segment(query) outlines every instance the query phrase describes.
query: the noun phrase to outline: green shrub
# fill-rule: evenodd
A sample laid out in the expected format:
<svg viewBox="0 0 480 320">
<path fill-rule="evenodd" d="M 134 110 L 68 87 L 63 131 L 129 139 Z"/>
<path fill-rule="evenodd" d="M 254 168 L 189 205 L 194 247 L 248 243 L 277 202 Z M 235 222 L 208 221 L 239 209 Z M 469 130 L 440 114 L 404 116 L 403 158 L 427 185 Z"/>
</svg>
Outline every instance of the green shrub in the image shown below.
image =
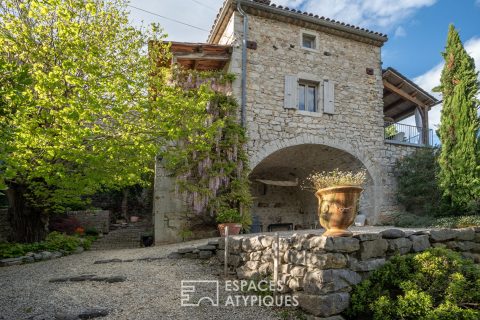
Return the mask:
<svg viewBox="0 0 480 320">
<path fill-rule="evenodd" d="M 54 231 L 49 234 L 46 238 L 45 243 L 46 250 L 53 251 L 58 251 L 63 250 L 61 251 L 71 252 L 75 250 L 79 246 L 81 246 L 81 242 L 79 237 L 75 236 L 69 236 L 59 232 Z"/>
<path fill-rule="evenodd" d="M 351 296 L 351 304 L 345 315 L 351 319 L 423 319 L 427 320 L 454 319 L 480 319 L 480 311 L 476 309 L 480 302 L 480 267 L 468 260 L 462 259 L 458 253 L 447 249 L 435 248 L 414 255 L 396 256 L 380 268 L 373 272 L 371 276 L 355 287 Z"/>
<path fill-rule="evenodd" d="M 87 227 L 85 230 L 85 235 L 90 236 L 95 236 L 95 237 L 99 235 L 99 231 L 94 227 Z"/>
<path fill-rule="evenodd" d="M 242 221 L 242 217 L 240 213 L 237 209 L 231 208 L 227 208 L 222 210 L 218 213 L 216 217 L 216 221 L 219 223 L 241 223 Z"/>
<path fill-rule="evenodd" d="M 66 253 L 70 253 L 76 250 L 76 248 L 80 246 L 87 250 L 89 249 L 93 241 L 97 238 L 93 236 L 82 237 L 74 236 L 70 236 L 59 232 L 53 231 L 46 237 L 45 241 L 33 243 L 0 243 L 0 258 L 10 258 L 22 256 L 29 252 L 37 252 L 45 250 L 50 251 L 61 251 Z"/>
<path fill-rule="evenodd" d="M 425 227 L 444 228 L 460 228 L 474 226 L 480 226 L 480 215 L 460 216 L 456 216 L 440 217 L 436 218 L 431 216 L 421 216 L 404 212 L 406 213 L 398 213 L 393 216 L 393 224 L 398 227 Z"/>
<path fill-rule="evenodd" d="M 89 250 L 90 249 L 92 244 L 97 238 L 96 236 L 85 236 L 87 237 L 80 238 L 81 242 L 80 244 L 85 250 Z"/>
<path fill-rule="evenodd" d="M 436 178 L 439 168 L 436 159 L 439 150 L 432 148 L 422 148 L 415 151 L 415 152 L 399 160 L 396 165 L 396 173 L 398 185 L 398 192 L 397 197 L 400 203 L 404 205 L 407 211 L 422 215 L 437 214 L 447 211 L 446 206 L 443 202 L 441 192 L 438 186 Z"/>
<path fill-rule="evenodd" d="M 427 227 L 435 223 L 435 218 L 431 216 L 421 216 L 414 214 L 413 214 L 405 212 L 401 213 L 398 213 L 393 216 L 393 224 L 398 227 L 404 227 L 402 228 L 412 227 L 410 228 L 419 227 Z"/>
<path fill-rule="evenodd" d="M 5 243 L 0 243 L 0 258 L 10 258 L 24 255 L 26 253 L 30 251 L 27 249 L 27 245 L 18 243 L 7 243 L 3 242 Z"/>
<path fill-rule="evenodd" d="M 444 217 L 436 219 L 431 225 L 432 227 L 445 228 L 460 228 L 474 226 L 480 226 L 480 215 L 471 215 L 469 216 L 456 216 Z"/>
</svg>

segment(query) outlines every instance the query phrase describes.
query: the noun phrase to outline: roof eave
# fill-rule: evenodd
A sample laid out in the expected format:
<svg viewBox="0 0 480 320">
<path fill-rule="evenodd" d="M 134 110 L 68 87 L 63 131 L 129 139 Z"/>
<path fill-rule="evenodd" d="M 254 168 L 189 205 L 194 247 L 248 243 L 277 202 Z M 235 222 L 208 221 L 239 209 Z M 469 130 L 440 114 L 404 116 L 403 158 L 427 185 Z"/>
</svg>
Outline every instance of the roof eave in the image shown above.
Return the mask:
<svg viewBox="0 0 480 320">
<path fill-rule="evenodd" d="M 247 0 L 226 0 L 221 8 L 208 39 L 209 44 L 215 42 L 218 38 L 218 34 L 225 22 L 225 18 L 230 16 L 233 12 L 236 5 L 240 4 L 246 8 L 255 9 L 270 13 L 279 16 L 296 19 L 328 29 L 335 30 L 345 37 L 352 35 L 362 38 L 378 46 L 382 46 L 388 39 L 386 35 L 366 30 L 362 28 L 351 26 L 334 20 L 324 19 L 313 16 L 303 13 L 295 12 L 274 6 Z"/>
<path fill-rule="evenodd" d="M 413 81 L 406 77 L 395 69 L 391 67 L 387 67 L 389 68 L 383 70 L 383 74 L 385 77 L 385 74 L 389 72 L 402 79 L 415 89 L 417 90 L 426 97 L 430 100 L 429 103 L 425 103 L 428 105 L 429 110 L 434 106 L 438 104 L 440 101 L 415 83 Z"/>
</svg>

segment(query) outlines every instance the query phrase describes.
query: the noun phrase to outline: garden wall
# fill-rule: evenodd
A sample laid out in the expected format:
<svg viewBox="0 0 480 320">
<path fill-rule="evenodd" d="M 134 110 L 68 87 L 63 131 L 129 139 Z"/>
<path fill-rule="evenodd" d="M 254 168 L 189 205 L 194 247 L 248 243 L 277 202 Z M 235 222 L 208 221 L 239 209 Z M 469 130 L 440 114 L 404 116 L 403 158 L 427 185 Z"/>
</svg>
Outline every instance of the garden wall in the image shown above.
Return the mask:
<svg viewBox="0 0 480 320">
<path fill-rule="evenodd" d="M 0 208 L 0 242 L 5 241 L 7 241 L 9 237 L 11 232 L 11 228 L 8 217 L 8 209 L 4 208 Z"/>
<path fill-rule="evenodd" d="M 85 210 L 81 211 L 71 211 L 67 212 L 68 217 L 73 217 L 77 219 L 83 227 L 88 228 L 95 228 L 98 232 L 108 233 L 110 226 L 110 211 L 106 210 Z"/>
<path fill-rule="evenodd" d="M 389 229 L 381 232 L 356 234 L 352 237 L 340 238 L 327 237 L 310 234 L 299 234 L 279 238 L 279 279 L 286 285 L 284 291 L 296 293 L 301 308 L 307 312 L 320 317 L 328 317 L 339 314 L 349 306 L 351 288 L 368 276 L 370 272 L 380 267 L 391 257 L 396 254 L 402 255 L 412 252 L 420 252 L 432 247 L 444 247 L 461 252 L 463 256 L 480 263 L 480 227 L 476 228 L 431 230 L 414 232 L 397 229 Z M 229 254 L 228 261 L 240 279 L 261 279 L 273 274 L 276 238 L 272 236 L 236 236 L 229 238 L 228 249 Z M 220 241 L 217 253 L 220 259 L 224 257 L 225 242 Z"/>
</svg>

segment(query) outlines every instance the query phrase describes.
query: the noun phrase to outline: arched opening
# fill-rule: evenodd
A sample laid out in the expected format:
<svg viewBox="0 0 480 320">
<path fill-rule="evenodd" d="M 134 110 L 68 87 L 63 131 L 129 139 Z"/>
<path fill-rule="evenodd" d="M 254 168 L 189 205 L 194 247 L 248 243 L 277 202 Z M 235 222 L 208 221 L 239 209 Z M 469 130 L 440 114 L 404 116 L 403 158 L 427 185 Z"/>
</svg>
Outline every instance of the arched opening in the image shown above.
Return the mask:
<svg viewBox="0 0 480 320">
<path fill-rule="evenodd" d="M 272 153 L 259 162 L 253 169 L 249 177 L 252 182 L 252 194 L 254 198 L 252 213 L 255 231 L 270 231 L 287 229 L 291 226 L 295 229 L 310 229 L 320 227 L 317 216 L 317 199 L 312 191 L 302 188 L 302 184 L 307 176 L 314 171 L 330 171 L 337 168 L 341 171 L 366 169 L 365 165 L 353 155 L 345 151 L 325 145 L 313 144 L 302 144 L 283 148 Z M 367 171 L 367 182 L 360 200 L 360 212 L 368 217 L 374 217 L 374 185 L 371 173 Z"/>
</svg>

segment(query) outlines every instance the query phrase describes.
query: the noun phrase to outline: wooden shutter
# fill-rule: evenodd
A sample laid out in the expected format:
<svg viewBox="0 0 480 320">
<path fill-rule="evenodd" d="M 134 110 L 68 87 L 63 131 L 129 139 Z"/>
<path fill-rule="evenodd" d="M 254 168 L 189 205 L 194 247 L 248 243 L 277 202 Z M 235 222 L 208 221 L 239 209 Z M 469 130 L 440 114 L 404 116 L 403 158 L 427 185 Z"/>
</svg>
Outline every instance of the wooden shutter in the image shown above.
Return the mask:
<svg viewBox="0 0 480 320">
<path fill-rule="evenodd" d="M 324 81 L 324 86 L 323 84 L 324 90 L 324 98 L 323 96 L 324 104 L 324 113 L 333 114 L 335 113 L 334 98 L 334 85 L 333 81 L 325 80 Z"/>
<path fill-rule="evenodd" d="M 298 80 L 296 76 L 292 75 L 286 75 L 285 78 L 284 104 L 284 108 L 291 108 L 296 109 L 298 104 Z"/>
</svg>

